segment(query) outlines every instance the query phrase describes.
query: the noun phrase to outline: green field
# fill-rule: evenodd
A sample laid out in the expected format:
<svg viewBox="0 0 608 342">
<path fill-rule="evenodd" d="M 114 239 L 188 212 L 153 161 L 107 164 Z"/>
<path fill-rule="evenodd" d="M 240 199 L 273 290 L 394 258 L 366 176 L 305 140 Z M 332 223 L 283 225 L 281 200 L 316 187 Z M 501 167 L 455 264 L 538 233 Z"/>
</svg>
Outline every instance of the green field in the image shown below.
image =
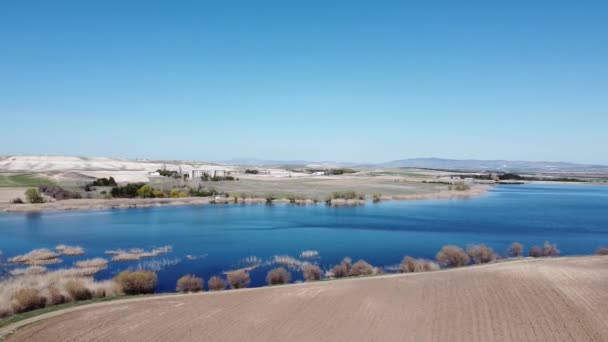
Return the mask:
<svg viewBox="0 0 608 342">
<path fill-rule="evenodd" d="M 48 178 L 34 174 L 4 174 L 0 173 L 0 187 L 36 187 L 40 185 L 54 185 L 57 183 L 52 180 Z"/>
</svg>

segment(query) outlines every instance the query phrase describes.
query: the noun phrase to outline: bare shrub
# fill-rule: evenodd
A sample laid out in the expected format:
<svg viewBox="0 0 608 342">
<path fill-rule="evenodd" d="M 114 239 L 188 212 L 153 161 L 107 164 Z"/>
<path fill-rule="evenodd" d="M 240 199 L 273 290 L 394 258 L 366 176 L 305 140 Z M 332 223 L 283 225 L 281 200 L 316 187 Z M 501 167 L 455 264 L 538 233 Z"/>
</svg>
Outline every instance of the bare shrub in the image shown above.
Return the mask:
<svg viewBox="0 0 608 342">
<path fill-rule="evenodd" d="M 121 250 L 123 249 L 106 251 L 105 253 L 114 255 L 111 260 L 114 261 L 126 261 L 139 260 L 142 258 L 153 257 L 170 252 L 173 248 L 170 246 L 162 246 L 164 247 L 155 248 L 149 251 L 139 248 L 134 248 L 127 250 Z"/>
<path fill-rule="evenodd" d="M 601 247 L 597 249 L 596 254 L 597 255 L 608 255 L 608 247 Z"/>
<path fill-rule="evenodd" d="M 305 264 L 302 271 L 304 279 L 307 281 L 317 281 L 321 279 L 322 273 L 321 269 L 316 265 L 310 264 Z"/>
<path fill-rule="evenodd" d="M 363 260 L 360 260 L 353 264 L 350 270 L 349 275 L 354 276 L 367 276 L 372 275 L 374 274 L 374 270 L 373 266 Z"/>
<path fill-rule="evenodd" d="M 343 258 L 343 259 L 339 265 L 334 266 L 331 270 L 331 272 L 335 278 L 340 278 L 349 276 L 352 265 L 352 258 L 348 257 Z"/>
<path fill-rule="evenodd" d="M 407 256 L 405 256 L 400 265 L 399 270 L 401 273 L 416 272 L 422 272 L 438 270 L 439 266 L 438 264 L 429 260 L 421 259 L 417 259 Z"/>
<path fill-rule="evenodd" d="M 84 285 L 81 281 L 75 279 L 67 281 L 64 285 L 64 288 L 70 297 L 73 301 L 88 300 L 92 298 L 92 294 L 90 290 L 86 287 Z"/>
<path fill-rule="evenodd" d="M 114 279 L 121 287 L 125 294 L 130 295 L 144 294 L 153 293 L 156 288 L 157 284 L 157 277 L 156 273 L 149 271 L 137 270 L 139 271 L 124 271 L 118 274 Z"/>
<path fill-rule="evenodd" d="M 208 286 L 210 291 L 220 291 L 225 289 L 227 285 L 226 281 L 222 278 L 217 276 L 212 276 L 208 281 Z"/>
<path fill-rule="evenodd" d="M 541 247 L 539 246 L 532 246 L 529 251 L 529 256 L 535 258 L 540 257 L 543 255 L 543 251 Z"/>
<path fill-rule="evenodd" d="M 79 268 L 96 268 L 103 269 L 107 267 L 108 262 L 106 259 L 102 258 L 94 258 L 92 259 L 84 260 L 76 262 L 75 266 Z"/>
<path fill-rule="evenodd" d="M 236 289 L 245 288 L 249 286 L 250 282 L 250 277 L 248 272 L 244 270 L 238 270 L 236 271 L 228 272 L 226 273 L 228 281 L 231 287 L 231 288 Z"/>
<path fill-rule="evenodd" d="M 46 299 L 39 295 L 39 290 L 32 288 L 24 288 L 17 291 L 14 295 L 13 299 L 12 308 L 15 313 L 19 313 L 45 307 L 46 303 Z"/>
<path fill-rule="evenodd" d="M 522 244 L 518 242 L 513 242 L 509 248 L 509 254 L 513 257 L 519 257 L 523 256 L 524 248 Z"/>
<path fill-rule="evenodd" d="M 267 274 L 266 281 L 269 285 L 277 285 L 289 283 L 291 279 L 291 274 L 283 267 L 279 267 L 269 271 Z"/>
<path fill-rule="evenodd" d="M 349 271 L 348 267 L 344 264 L 341 263 L 341 264 L 334 266 L 331 270 L 331 272 L 335 278 L 339 278 L 346 277 L 349 275 Z"/>
<path fill-rule="evenodd" d="M 459 267 L 467 265 L 469 263 L 470 259 L 467 253 L 461 248 L 457 246 L 451 245 L 444 246 L 437 254 L 436 258 L 439 263 L 447 267 Z"/>
<path fill-rule="evenodd" d="M 179 278 L 177 282 L 176 291 L 181 292 L 197 292 L 202 290 L 203 284 L 203 279 L 199 277 L 192 275 L 185 275 Z"/>
<path fill-rule="evenodd" d="M 488 263 L 496 260 L 496 255 L 493 250 L 494 249 L 487 247 L 484 243 L 479 245 L 471 245 L 467 246 L 467 253 L 472 260 L 476 264 Z"/>
<path fill-rule="evenodd" d="M 546 241 L 545 242 L 542 250 L 543 256 L 548 257 L 554 257 L 559 255 L 560 254 L 560 250 L 557 248 L 556 244 L 551 244 L 550 242 Z"/>
<path fill-rule="evenodd" d="M 84 254 L 84 250 L 82 247 L 78 246 L 69 246 L 61 244 L 61 245 L 56 246 L 55 249 L 56 251 L 63 255 L 69 256 L 73 256 L 80 255 Z"/>
</svg>

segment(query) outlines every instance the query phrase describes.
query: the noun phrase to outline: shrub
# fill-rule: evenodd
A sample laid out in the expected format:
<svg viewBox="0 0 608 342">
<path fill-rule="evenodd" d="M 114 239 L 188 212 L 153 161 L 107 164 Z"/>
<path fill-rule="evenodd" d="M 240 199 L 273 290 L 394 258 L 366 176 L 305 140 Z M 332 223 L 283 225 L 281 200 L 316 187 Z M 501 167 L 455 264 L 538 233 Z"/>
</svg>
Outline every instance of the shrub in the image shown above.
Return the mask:
<svg viewBox="0 0 608 342">
<path fill-rule="evenodd" d="M 469 263 L 470 259 L 466 252 L 461 248 L 457 246 L 449 245 L 445 246 L 437 253 L 436 258 L 439 263 L 447 267 L 458 267 L 466 265 Z"/>
<path fill-rule="evenodd" d="M 267 275 L 266 280 L 269 285 L 276 285 L 289 283 L 291 278 L 291 274 L 283 267 L 279 267 L 269 271 Z"/>
<path fill-rule="evenodd" d="M 105 178 L 101 178 L 97 179 L 89 184 L 87 185 L 92 186 L 117 186 L 117 184 L 113 177 L 109 177 L 109 179 Z"/>
<path fill-rule="evenodd" d="M 415 259 L 411 257 L 407 256 L 405 257 L 404 257 L 399 267 L 399 271 L 402 273 L 415 272 L 417 268 L 418 263 L 416 259 Z"/>
<path fill-rule="evenodd" d="M 509 248 L 509 254 L 514 257 L 519 257 L 523 256 L 523 254 L 524 248 L 522 244 L 518 242 L 513 242 Z"/>
<path fill-rule="evenodd" d="M 236 289 L 245 288 L 249 286 L 250 282 L 250 277 L 248 272 L 244 270 L 239 270 L 235 271 L 229 272 L 227 274 L 227 278 L 231 288 Z"/>
<path fill-rule="evenodd" d="M 73 279 L 68 281 L 64 284 L 64 288 L 71 298 L 72 300 L 77 301 L 84 300 L 88 300 L 92 298 L 92 294 L 90 290 L 86 287 L 84 285 L 81 281 Z"/>
<path fill-rule="evenodd" d="M 225 289 L 227 284 L 226 285 L 226 281 L 222 278 L 217 276 L 212 276 L 208 281 L 208 286 L 210 291 L 220 291 Z"/>
<path fill-rule="evenodd" d="M 380 202 L 382 198 L 382 194 L 380 193 L 377 193 L 373 194 L 373 202 L 376 203 Z"/>
<path fill-rule="evenodd" d="M 23 200 L 20 198 L 16 198 L 11 201 L 14 204 L 24 204 Z"/>
<path fill-rule="evenodd" d="M 74 199 L 78 199 L 82 198 L 81 193 L 66 190 L 59 186 L 40 185 L 39 190 L 40 192 L 57 200 Z"/>
<path fill-rule="evenodd" d="M 316 265 L 310 264 L 305 264 L 302 271 L 304 279 L 307 281 L 317 281 L 321 279 L 322 273 L 321 269 Z"/>
<path fill-rule="evenodd" d="M 333 273 L 334 277 L 339 278 L 345 277 L 349 275 L 352 264 L 352 259 L 349 257 L 345 257 L 340 264 L 333 267 L 331 271 Z"/>
<path fill-rule="evenodd" d="M 597 249 L 596 254 L 597 255 L 608 255 L 608 247 L 601 247 Z"/>
<path fill-rule="evenodd" d="M 335 266 L 331 269 L 331 271 L 335 278 L 340 278 L 348 276 L 349 272 L 348 268 L 344 264 L 340 264 Z"/>
<path fill-rule="evenodd" d="M 354 276 L 367 276 L 372 275 L 374 274 L 374 270 L 373 266 L 363 260 L 360 260 L 353 264 L 350 270 L 349 275 Z"/>
<path fill-rule="evenodd" d="M 33 203 L 42 203 L 45 201 L 44 200 L 40 194 L 37 189 L 35 189 L 31 188 L 31 189 L 26 190 L 25 195 L 28 202 Z"/>
<path fill-rule="evenodd" d="M 144 184 L 142 183 L 129 183 L 123 186 L 116 186 L 111 189 L 111 193 L 112 197 L 119 198 L 133 198 L 138 196 L 138 190 L 144 186 Z"/>
<path fill-rule="evenodd" d="M 467 246 L 467 253 L 472 260 L 476 264 L 488 263 L 496 260 L 496 255 L 492 249 L 488 247 L 484 244 L 478 245 L 471 245 Z"/>
<path fill-rule="evenodd" d="M 114 279 L 120 286 L 124 292 L 124 293 L 128 295 L 145 294 L 154 292 L 157 285 L 157 277 L 156 273 L 149 271 L 137 270 L 139 271 L 124 271 L 118 274 Z"/>
<path fill-rule="evenodd" d="M 532 246 L 529 251 L 529 256 L 537 258 L 537 257 L 541 257 L 543 253 L 542 248 L 538 246 Z"/>
<path fill-rule="evenodd" d="M 554 257 L 559 255 L 560 254 L 560 250 L 558 249 L 557 248 L 556 244 L 551 244 L 550 242 L 546 241 L 543 246 L 542 252 L 544 257 Z"/>
<path fill-rule="evenodd" d="M 13 299 L 13 303 L 12 308 L 15 313 L 19 313 L 45 307 L 46 303 L 46 298 L 39 295 L 39 290 L 32 288 L 25 288 L 19 290 L 14 294 Z"/>
<path fill-rule="evenodd" d="M 203 279 L 199 277 L 192 275 L 185 275 L 179 278 L 177 282 L 176 291 L 181 292 L 197 292 L 202 290 L 203 284 Z"/>
</svg>

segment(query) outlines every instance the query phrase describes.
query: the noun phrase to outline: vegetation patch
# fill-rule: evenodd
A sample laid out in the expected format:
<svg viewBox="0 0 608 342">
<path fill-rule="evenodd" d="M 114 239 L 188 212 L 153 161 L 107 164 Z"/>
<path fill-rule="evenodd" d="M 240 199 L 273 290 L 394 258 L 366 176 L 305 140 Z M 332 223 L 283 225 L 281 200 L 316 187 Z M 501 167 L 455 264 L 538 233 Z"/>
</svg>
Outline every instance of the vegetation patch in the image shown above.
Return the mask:
<svg viewBox="0 0 608 342">
<path fill-rule="evenodd" d="M 0 174 L 0 187 L 37 187 L 41 185 L 50 185 L 48 186 L 56 185 L 56 182 L 46 177 L 33 174 Z"/>
</svg>

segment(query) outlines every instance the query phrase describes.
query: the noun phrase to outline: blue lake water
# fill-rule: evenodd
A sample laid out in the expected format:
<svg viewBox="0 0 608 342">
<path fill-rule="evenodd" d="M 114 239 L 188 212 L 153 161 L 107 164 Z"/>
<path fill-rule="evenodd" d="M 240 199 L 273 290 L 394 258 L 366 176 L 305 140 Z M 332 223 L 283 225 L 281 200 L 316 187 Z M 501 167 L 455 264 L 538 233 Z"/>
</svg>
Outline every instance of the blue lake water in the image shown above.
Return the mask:
<svg viewBox="0 0 608 342">
<path fill-rule="evenodd" d="M 48 268 L 70 267 L 74 261 L 96 257 L 111 257 L 103 252 L 114 249 L 145 248 L 172 245 L 173 252 L 139 261 L 111 262 L 109 268 L 97 274 L 96 279 L 108 278 L 126 268 L 148 267 L 155 262 L 166 262 L 159 273 L 159 291 L 173 291 L 177 277 L 190 272 L 207 279 L 224 271 L 247 266 L 246 258 L 253 256 L 266 263 L 276 255 L 287 255 L 302 260 L 299 256 L 303 250 L 317 250 L 320 256 L 311 260 L 326 269 L 337 263 L 345 256 L 364 259 L 374 265 L 385 267 L 398 264 L 404 255 L 432 258 L 444 244 L 462 245 L 484 243 L 502 254 L 512 241 L 520 241 L 527 248 L 534 244 L 541 245 L 546 240 L 556 243 L 563 254 L 591 254 L 600 246 L 608 246 L 608 187 L 587 185 L 501 185 L 482 196 L 470 199 L 432 200 L 407 202 L 397 201 L 351 207 L 276 205 L 216 205 L 33 214 L 0 214 L 0 248 L 3 252 L 1 260 L 39 248 L 54 248 L 57 244 L 79 245 L 86 249 L 85 256 L 61 257 L 63 262 Z M 252 270 L 252 286 L 262 285 L 269 265 Z M 300 274 L 292 272 L 294 280 L 302 279 Z M 11 267 L 4 262 L 4 268 Z"/>
</svg>

